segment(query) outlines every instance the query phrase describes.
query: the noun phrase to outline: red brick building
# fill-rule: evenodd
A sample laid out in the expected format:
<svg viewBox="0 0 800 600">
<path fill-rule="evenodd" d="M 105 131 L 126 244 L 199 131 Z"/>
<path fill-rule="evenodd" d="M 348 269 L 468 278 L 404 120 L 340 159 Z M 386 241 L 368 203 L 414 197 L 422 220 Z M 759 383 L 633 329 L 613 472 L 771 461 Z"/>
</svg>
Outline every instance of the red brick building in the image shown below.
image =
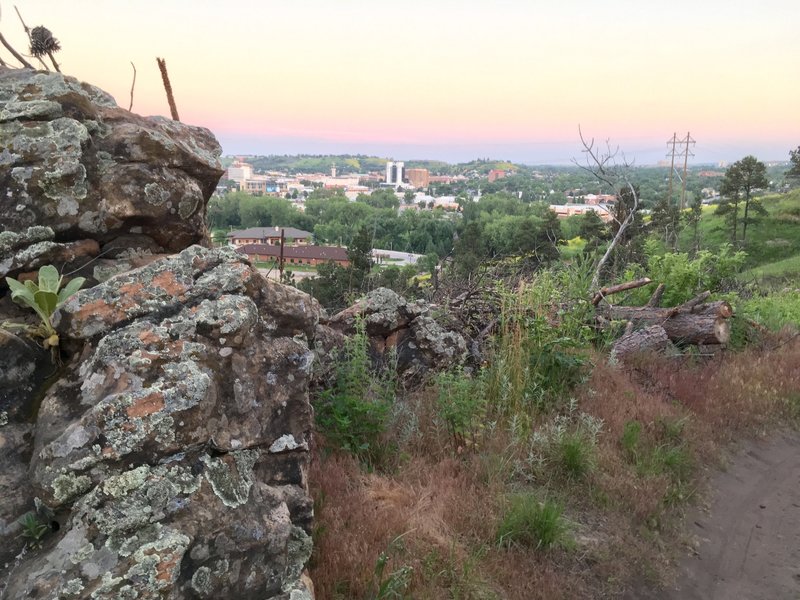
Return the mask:
<svg viewBox="0 0 800 600">
<path fill-rule="evenodd" d="M 314 266 L 332 261 L 342 266 L 349 266 L 349 261 L 346 249 L 340 247 L 304 245 L 306 246 L 284 246 L 284 265 L 300 264 Z M 237 247 L 236 251 L 246 255 L 252 262 L 277 262 L 280 257 L 280 246 L 265 244 L 246 244 Z"/>
</svg>

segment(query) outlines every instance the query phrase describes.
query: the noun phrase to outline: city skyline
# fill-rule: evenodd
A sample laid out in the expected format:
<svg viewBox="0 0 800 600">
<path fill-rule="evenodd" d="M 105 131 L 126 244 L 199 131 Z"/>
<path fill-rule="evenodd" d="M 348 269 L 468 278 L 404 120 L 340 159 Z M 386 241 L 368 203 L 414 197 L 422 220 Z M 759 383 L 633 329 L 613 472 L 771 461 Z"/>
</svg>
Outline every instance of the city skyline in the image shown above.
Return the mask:
<svg viewBox="0 0 800 600">
<path fill-rule="evenodd" d="M 689 132 L 698 141 L 693 162 L 733 161 L 751 153 L 763 160 L 785 160 L 800 139 L 800 80 L 796 75 L 800 42 L 792 30 L 800 9 L 788 0 L 767 0 L 756 6 L 742 1 L 691 3 L 681 0 L 669 6 L 613 0 L 601 5 L 570 0 L 546 8 L 513 1 L 494 3 L 410 0 L 404 3 L 306 0 L 292 5 L 244 0 L 227 8 L 211 1 L 165 0 L 149 7 L 119 0 L 104 2 L 43 0 L 20 7 L 28 26 L 43 24 L 51 29 L 64 48 L 57 56 L 64 72 L 110 92 L 121 106 L 128 108 L 134 61 L 137 71 L 133 110 L 141 114 L 169 114 L 154 57 L 165 57 L 182 121 L 210 128 L 220 140 L 225 154 L 372 154 L 399 159 L 436 159 L 456 162 L 483 156 L 531 164 L 566 164 L 581 157 L 578 129 L 600 141 L 608 139 L 641 165 L 664 159 L 667 138 Z M 5 3 L 1 31 L 18 48 L 25 48 L 26 40 L 10 4 Z"/>
</svg>

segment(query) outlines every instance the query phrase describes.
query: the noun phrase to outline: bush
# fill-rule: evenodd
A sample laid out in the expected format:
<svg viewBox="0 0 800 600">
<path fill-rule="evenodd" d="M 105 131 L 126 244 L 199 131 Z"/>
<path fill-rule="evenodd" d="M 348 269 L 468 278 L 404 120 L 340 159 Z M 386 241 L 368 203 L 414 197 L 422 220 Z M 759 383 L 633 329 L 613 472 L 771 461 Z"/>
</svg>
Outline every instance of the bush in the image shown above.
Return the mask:
<svg viewBox="0 0 800 600">
<path fill-rule="evenodd" d="M 661 304 L 666 307 L 674 306 L 687 301 L 701 292 L 708 290 L 715 292 L 724 290 L 744 264 L 747 254 L 741 251 L 734 251 L 730 245 L 723 243 L 715 253 L 708 251 L 700 251 L 691 259 L 687 253 L 667 253 L 659 254 L 656 243 L 650 242 L 646 245 L 647 263 L 646 269 L 634 266 L 626 271 L 625 279 L 634 279 L 645 274 L 653 280 L 653 285 L 664 283 L 665 289 Z M 652 293 L 652 285 L 631 292 L 632 304 L 645 304 Z"/>
<path fill-rule="evenodd" d="M 395 392 L 396 382 L 395 372 L 391 366 L 377 372 L 373 372 L 368 351 L 368 342 L 363 323 L 358 322 L 356 334 L 345 340 L 344 348 L 338 358 L 336 382 L 332 389 L 321 392 L 315 404 L 317 426 L 330 443 L 353 454 L 370 467 L 379 466 L 386 458 L 388 449 L 383 439 L 387 426 Z"/>
<path fill-rule="evenodd" d="M 568 526 L 562 516 L 562 508 L 560 504 L 550 500 L 539 502 L 535 495 L 527 493 L 510 496 L 508 507 L 498 528 L 497 535 L 497 540 L 500 545 L 517 544 L 545 550 L 557 545 L 565 545 L 569 542 L 567 536 Z"/>
</svg>

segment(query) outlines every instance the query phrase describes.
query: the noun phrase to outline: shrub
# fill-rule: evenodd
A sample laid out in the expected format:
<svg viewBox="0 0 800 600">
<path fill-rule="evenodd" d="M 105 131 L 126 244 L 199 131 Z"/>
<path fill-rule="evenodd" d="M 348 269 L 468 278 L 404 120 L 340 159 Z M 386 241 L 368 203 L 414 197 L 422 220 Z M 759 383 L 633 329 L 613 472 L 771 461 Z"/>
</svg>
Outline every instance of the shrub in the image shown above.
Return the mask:
<svg viewBox="0 0 800 600">
<path fill-rule="evenodd" d="M 722 244 L 716 252 L 700 251 L 691 259 L 687 253 L 659 253 L 656 242 L 650 241 L 646 244 L 647 264 L 646 270 L 635 266 L 626 270 L 625 279 L 633 279 L 644 274 L 651 278 L 655 284 L 665 283 L 665 290 L 661 302 L 666 307 L 678 305 L 706 290 L 714 292 L 724 290 L 737 272 L 741 269 L 747 256 L 744 251 L 734 251 L 730 245 Z M 652 292 L 652 287 L 648 286 L 631 292 L 632 304 L 645 304 Z"/>
<path fill-rule="evenodd" d="M 533 494 L 527 493 L 512 495 L 497 531 L 497 540 L 500 545 L 519 544 L 539 549 L 546 550 L 557 545 L 566 545 L 568 529 L 566 522 L 563 518 L 561 505 L 554 501 L 548 500 L 541 502 Z"/>
<path fill-rule="evenodd" d="M 378 466 L 387 457 L 387 449 L 382 438 L 387 426 L 396 386 L 395 371 L 389 366 L 373 373 L 368 350 L 368 342 L 363 323 L 358 322 L 356 334 L 346 340 L 342 351 L 338 357 L 336 382 L 332 389 L 322 392 L 315 403 L 316 413 L 316 424 L 328 442 L 355 455 L 368 466 Z"/>
</svg>

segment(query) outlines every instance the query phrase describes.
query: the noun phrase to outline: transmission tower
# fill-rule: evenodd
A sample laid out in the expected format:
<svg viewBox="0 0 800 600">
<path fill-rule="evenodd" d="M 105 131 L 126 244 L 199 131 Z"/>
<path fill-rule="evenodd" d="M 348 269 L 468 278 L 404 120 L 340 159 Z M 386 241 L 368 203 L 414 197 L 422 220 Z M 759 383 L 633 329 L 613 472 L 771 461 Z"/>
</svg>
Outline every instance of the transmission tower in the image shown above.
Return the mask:
<svg viewBox="0 0 800 600">
<path fill-rule="evenodd" d="M 677 139 L 677 134 L 673 133 L 672 139 L 667 141 L 668 147 L 671 143 L 671 152 L 667 154 L 667 157 L 671 157 L 671 163 L 669 177 L 669 181 L 668 196 L 667 199 L 670 206 L 672 203 L 672 195 L 673 189 L 672 187 L 673 177 L 675 156 Z"/>
<path fill-rule="evenodd" d="M 686 189 L 688 158 L 690 156 L 694 156 L 694 153 L 689 150 L 690 145 L 694 145 L 696 142 L 691 137 L 689 132 L 687 132 L 686 138 L 680 141 L 681 144 L 685 144 L 683 152 L 684 159 L 684 163 L 682 183 L 682 190 L 680 204 L 680 208 L 682 211 L 685 207 Z"/>
<path fill-rule="evenodd" d="M 677 175 L 678 179 L 681 180 L 682 186 L 681 196 L 679 205 L 681 210 L 685 209 L 686 186 L 688 162 L 688 156 L 694 156 L 694 153 L 690 151 L 689 146 L 697 143 L 691 137 L 688 131 L 685 139 L 677 139 L 676 132 L 671 139 L 666 142 L 670 150 L 666 156 L 671 158 L 670 172 L 669 177 L 668 200 L 671 205 L 673 197 L 673 174 Z M 675 157 L 684 157 L 683 175 L 675 170 Z M 679 145 L 683 146 L 682 151 L 675 148 Z"/>
</svg>

